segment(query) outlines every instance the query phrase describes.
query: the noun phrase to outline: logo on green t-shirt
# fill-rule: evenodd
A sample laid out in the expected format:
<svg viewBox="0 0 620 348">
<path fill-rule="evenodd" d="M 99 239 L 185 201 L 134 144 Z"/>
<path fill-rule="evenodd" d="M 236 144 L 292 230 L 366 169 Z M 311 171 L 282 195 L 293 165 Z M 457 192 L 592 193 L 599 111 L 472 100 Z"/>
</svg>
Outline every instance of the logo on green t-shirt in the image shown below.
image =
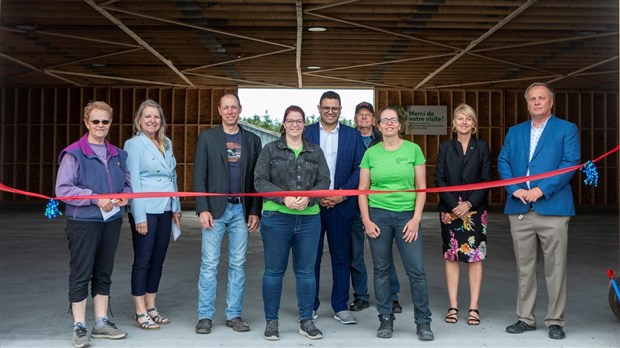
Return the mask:
<svg viewBox="0 0 620 348">
<path fill-rule="evenodd" d="M 401 164 L 399 163 L 404 162 L 408 161 L 408 157 L 395 157 L 395 160 L 397 164 Z"/>
</svg>

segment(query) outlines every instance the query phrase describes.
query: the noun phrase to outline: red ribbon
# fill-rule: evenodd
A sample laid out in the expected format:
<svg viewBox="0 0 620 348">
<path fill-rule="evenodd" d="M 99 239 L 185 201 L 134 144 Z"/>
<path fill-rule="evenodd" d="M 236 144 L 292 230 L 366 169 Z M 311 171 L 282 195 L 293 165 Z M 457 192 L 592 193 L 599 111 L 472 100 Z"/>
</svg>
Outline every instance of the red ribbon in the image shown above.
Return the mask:
<svg viewBox="0 0 620 348">
<path fill-rule="evenodd" d="M 462 185 L 410 190 L 357 190 L 353 189 L 345 190 L 324 190 L 302 191 L 284 191 L 253 193 L 240 193 L 236 194 L 220 193 L 190 192 L 150 192 L 126 193 L 73 196 L 61 196 L 53 198 L 56 200 L 77 200 L 103 198 L 112 199 L 127 198 L 125 199 L 139 198 L 172 197 L 226 196 L 265 197 L 279 197 L 284 196 L 307 197 L 346 196 L 356 196 L 362 194 L 382 194 L 398 192 L 415 192 L 419 193 L 424 192 L 428 193 L 451 192 L 485 189 L 505 186 L 551 177 L 580 169 L 583 165 L 572 166 L 534 175 L 502 180 Z M 0 183 L 0 191 L 2 191 L 49 200 L 53 197 L 31 192 L 15 189 Z M 619 150 L 620 144 L 613 149 L 591 161 L 596 162 Z"/>
</svg>

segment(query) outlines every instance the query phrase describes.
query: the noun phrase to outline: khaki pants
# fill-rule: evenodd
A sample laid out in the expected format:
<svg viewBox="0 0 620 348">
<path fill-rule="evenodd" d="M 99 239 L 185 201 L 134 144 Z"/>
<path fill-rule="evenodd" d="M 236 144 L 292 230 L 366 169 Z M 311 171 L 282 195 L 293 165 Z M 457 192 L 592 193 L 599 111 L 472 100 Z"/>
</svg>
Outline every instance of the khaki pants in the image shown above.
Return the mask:
<svg viewBox="0 0 620 348">
<path fill-rule="evenodd" d="M 549 299 L 549 303 L 545 320 L 545 326 L 556 325 L 564 326 L 564 316 L 566 304 L 566 267 L 567 263 L 568 225 L 571 217 L 565 216 L 548 216 L 540 215 L 533 210 L 521 215 L 509 215 L 512 236 L 518 274 L 518 286 L 517 315 L 520 320 L 530 325 L 536 325 L 535 310 L 537 286 L 538 245 L 542 250 L 546 283 Z"/>
</svg>

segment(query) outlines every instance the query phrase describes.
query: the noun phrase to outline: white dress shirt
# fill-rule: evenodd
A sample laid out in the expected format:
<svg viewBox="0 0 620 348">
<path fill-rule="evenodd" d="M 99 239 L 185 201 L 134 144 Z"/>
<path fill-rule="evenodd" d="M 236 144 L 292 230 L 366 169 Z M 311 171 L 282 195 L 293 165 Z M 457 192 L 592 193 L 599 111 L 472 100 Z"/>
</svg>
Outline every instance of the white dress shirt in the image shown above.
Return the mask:
<svg viewBox="0 0 620 348">
<path fill-rule="evenodd" d="M 338 149 L 338 142 L 340 123 L 338 123 L 335 129 L 331 131 L 327 131 L 323 126 L 323 124 L 319 121 L 320 135 L 320 146 L 325 156 L 330 173 L 330 177 L 331 181 L 329 189 L 334 189 L 334 184 L 336 164 Z"/>
</svg>

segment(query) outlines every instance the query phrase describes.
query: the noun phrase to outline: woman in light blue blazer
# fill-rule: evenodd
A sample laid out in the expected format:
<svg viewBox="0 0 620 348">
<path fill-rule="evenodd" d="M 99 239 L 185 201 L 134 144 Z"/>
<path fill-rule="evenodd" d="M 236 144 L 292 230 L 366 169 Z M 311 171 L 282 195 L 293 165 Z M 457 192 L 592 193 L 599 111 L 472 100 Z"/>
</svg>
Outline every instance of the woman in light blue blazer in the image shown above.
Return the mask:
<svg viewBox="0 0 620 348">
<path fill-rule="evenodd" d="M 132 271 L 131 285 L 136 314 L 135 318 L 137 327 L 147 330 L 159 329 L 160 325 L 169 323 L 169 319 L 160 314 L 155 304 L 157 292 L 162 273 L 163 265 L 170 239 L 172 222 L 179 226 L 181 213 L 179 197 L 135 198 L 131 204 L 129 217 L 132 233 L 134 260 Z M 124 143 L 124 150 L 128 153 L 127 164 L 130 172 L 131 184 L 135 192 L 178 192 L 177 181 L 176 162 L 172 149 L 171 140 L 165 136 L 166 120 L 161 106 L 153 100 L 147 99 L 140 106 L 135 114 L 133 126 L 136 135 Z"/>
</svg>

